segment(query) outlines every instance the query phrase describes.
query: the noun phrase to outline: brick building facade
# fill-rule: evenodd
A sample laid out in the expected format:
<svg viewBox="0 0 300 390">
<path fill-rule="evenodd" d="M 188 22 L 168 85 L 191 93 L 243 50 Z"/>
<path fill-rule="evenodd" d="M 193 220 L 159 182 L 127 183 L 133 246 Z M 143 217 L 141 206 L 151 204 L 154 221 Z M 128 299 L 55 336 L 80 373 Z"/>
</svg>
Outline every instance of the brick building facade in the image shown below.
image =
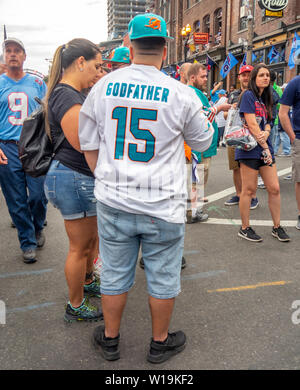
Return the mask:
<svg viewBox="0 0 300 390">
<path fill-rule="evenodd" d="M 192 62 L 196 60 L 201 63 L 206 63 L 207 53 L 216 63 L 209 74 L 209 86 L 221 79 L 219 72 L 229 51 L 236 57 L 239 63 L 230 73 L 225 80 L 227 89 L 232 84 L 238 87 L 237 73 L 241 62 L 247 49 L 248 29 L 248 23 L 247 5 L 252 1 L 254 6 L 253 15 L 253 40 L 252 44 L 253 58 L 253 63 L 264 62 L 277 72 L 278 84 L 281 85 L 300 73 L 300 59 L 294 69 L 290 69 L 287 65 L 291 48 L 291 43 L 296 31 L 300 35 L 300 0 L 288 0 L 288 5 L 283 11 L 283 17 L 279 18 L 264 17 L 264 11 L 258 6 L 258 0 L 148 0 L 148 10 L 161 15 L 166 19 L 169 34 L 176 39 L 168 46 L 168 57 L 166 62 L 168 66 L 178 64 L 187 61 Z M 209 33 L 209 43 L 202 45 L 195 45 L 193 38 L 194 32 Z M 268 55 L 273 45 L 280 54 L 270 65 Z M 182 28 L 188 25 L 191 27 L 191 32 L 185 36 L 181 35 Z"/>
<path fill-rule="evenodd" d="M 300 37 L 300 4 L 299 0 L 289 0 L 287 6 L 283 11 L 283 17 L 279 18 L 275 18 L 265 17 L 265 11 L 260 8 L 257 1 L 253 1 L 254 7 L 253 13 L 254 17 L 253 27 L 254 27 L 252 55 L 252 65 L 261 62 L 266 63 L 270 69 L 274 69 L 277 74 L 277 83 L 281 85 L 300 73 L 299 65 L 292 69 L 287 66 L 294 34 L 298 31 Z M 243 4 L 245 4 L 245 0 L 231 0 L 227 20 L 227 50 L 233 53 L 237 59 L 241 62 L 246 49 L 248 29 L 247 26 L 247 18 L 244 14 Z M 237 80 L 237 73 L 239 65 L 231 72 L 228 79 L 228 84 L 236 84 Z M 271 64 L 268 56 L 273 46 L 279 52 L 279 56 Z"/>
</svg>

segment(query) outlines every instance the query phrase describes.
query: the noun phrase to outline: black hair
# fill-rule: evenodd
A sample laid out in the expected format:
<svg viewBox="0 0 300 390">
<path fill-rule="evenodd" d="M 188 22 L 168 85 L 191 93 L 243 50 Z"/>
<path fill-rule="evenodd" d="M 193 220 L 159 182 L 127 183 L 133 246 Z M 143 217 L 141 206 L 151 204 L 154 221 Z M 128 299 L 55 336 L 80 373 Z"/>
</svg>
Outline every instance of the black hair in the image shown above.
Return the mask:
<svg viewBox="0 0 300 390">
<path fill-rule="evenodd" d="M 164 38 L 158 37 L 144 37 L 146 38 L 141 38 L 133 40 L 132 42 L 133 46 L 135 46 L 138 52 L 138 54 L 145 55 L 151 55 L 156 54 L 162 50 L 166 44 L 166 42 Z"/>
<path fill-rule="evenodd" d="M 256 81 L 257 75 L 260 69 L 264 68 L 268 70 L 269 71 L 265 63 L 261 63 L 257 65 L 256 65 L 250 74 L 250 78 L 248 88 L 248 90 L 251 90 L 257 98 L 262 100 L 266 107 L 269 119 L 272 119 L 272 107 L 273 103 L 271 86 L 269 83 L 269 86 L 265 88 L 263 92 L 260 96 L 259 91 L 259 90 L 256 84 Z"/>
<path fill-rule="evenodd" d="M 270 70 L 270 79 L 271 83 L 275 83 L 274 82 L 276 79 L 277 75 L 275 71 L 274 70 Z"/>
</svg>

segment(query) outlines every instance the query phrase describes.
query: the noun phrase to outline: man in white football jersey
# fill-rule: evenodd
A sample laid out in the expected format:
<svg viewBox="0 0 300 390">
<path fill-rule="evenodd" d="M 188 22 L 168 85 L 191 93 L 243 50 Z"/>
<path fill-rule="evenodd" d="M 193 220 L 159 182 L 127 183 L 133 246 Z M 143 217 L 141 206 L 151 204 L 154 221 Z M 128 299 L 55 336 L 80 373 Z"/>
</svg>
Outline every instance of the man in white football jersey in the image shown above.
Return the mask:
<svg viewBox="0 0 300 390">
<path fill-rule="evenodd" d="M 129 24 L 130 51 L 131 65 L 108 74 L 95 85 L 81 108 L 79 123 L 79 136 L 81 148 L 96 179 L 95 192 L 97 203 L 100 250 L 103 262 L 101 282 L 102 306 L 105 326 L 96 327 L 93 336 L 94 344 L 106 360 L 120 359 L 119 342 L 119 329 L 129 290 L 133 287 L 139 250 L 141 248 L 147 282 L 152 323 L 152 338 L 147 358 L 150 363 L 161 363 L 185 348 L 186 336 L 182 331 L 168 333 L 175 300 L 180 291 L 180 277 L 185 225 L 186 183 L 184 140 L 193 150 L 204 151 L 209 147 L 213 136 L 213 127 L 203 112 L 201 102 L 194 90 L 165 75 L 160 69 L 166 56 L 166 43 L 169 39 L 164 19 L 157 15 L 148 13 L 135 16 Z"/>
</svg>

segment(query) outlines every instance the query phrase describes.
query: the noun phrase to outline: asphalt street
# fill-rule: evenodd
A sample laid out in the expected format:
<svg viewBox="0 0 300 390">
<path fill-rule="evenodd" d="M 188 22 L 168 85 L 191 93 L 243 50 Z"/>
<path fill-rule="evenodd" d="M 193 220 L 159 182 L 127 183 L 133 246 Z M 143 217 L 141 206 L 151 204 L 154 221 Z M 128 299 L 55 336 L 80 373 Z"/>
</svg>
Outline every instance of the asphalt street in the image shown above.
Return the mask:
<svg viewBox="0 0 300 390">
<path fill-rule="evenodd" d="M 144 271 L 137 265 L 136 282 L 130 293 L 121 327 L 121 359 L 114 362 L 107 362 L 94 350 L 91 341 L 92 332 L 98 323 L 82 323 L 66 324 L 63 319 L 65 307 L 68 296 L 64 273 L 64 265 L 68 244 L 61 216 L 53 207 L 49 206 L 45 232 L 47 241 L 45 247 L 38 254 L 38 262 L 30 265 L 23 263 L 15 229 L 10 228 L 10 219 L 3 197 L 0 192 L 0 302 L 6 309 L 5 324 L 0 324 L 0 370 L 127 370 L 254 370 L 300 370 L 300 314 L 296 312 L 300 305 L 300 231 L 295 228 L 297 213 L 293 182 L 284 179 L 291 167 L 291 158 L 277 157 L 277 166 L 280 178 L 282 213 L 282 224 L 286 227 L 292 242 L 282 243 L 271 236 L 271 219 L 268 207 L 266 190 L 258 189 L 259 207 L 251 212 L 254 229 L 265 239 L 260 243 L 252 243 L 238 237 L 239 221 L 238 206 L 226 207 L 223 202 L 233 194 L 232 174 L 228 169 L 226 149 L 221 147 L 217 156 L 213 158 L 206 191 L 209 201 L 205 206 L 210 218 L 208 222 L 186 225 L 185 254 L 187 266 L 182 272 L 182 291 L 176 300 L 170 331 L 181 329 L 187 334 L 187 345 L 184 351 L 158 367 L 145 361 L 151 335 L 151 327 Z M 101 300 L 93 299 L 93 303 L 101 304 Z"/>
</svg>

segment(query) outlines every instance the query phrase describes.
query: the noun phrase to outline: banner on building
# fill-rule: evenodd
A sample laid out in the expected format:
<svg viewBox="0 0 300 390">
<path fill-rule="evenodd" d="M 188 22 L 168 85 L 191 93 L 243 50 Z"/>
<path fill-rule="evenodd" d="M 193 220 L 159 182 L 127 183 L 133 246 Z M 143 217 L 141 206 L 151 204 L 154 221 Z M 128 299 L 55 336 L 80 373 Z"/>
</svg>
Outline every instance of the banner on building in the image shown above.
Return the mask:
<svg viewBox="0 0 300 390">
<path fill-rule="evenodd" d="M 195 46 L 196 45 L 203 44 L 207 44 L 209 39 L 209 34 L 207 33 L 197 33 L 197 32 L 193 34 L 193 38 Z"/>
<path fill-rule="evenodd" d="M 265 12 L 265 17 L 272 17 L 277 18 L 275 17 L 279 18 L 282 18 L 283 17 L 283 13 L 282 9 L 281 11 L 270 11 L 266 9 Z"/>
</svg>

